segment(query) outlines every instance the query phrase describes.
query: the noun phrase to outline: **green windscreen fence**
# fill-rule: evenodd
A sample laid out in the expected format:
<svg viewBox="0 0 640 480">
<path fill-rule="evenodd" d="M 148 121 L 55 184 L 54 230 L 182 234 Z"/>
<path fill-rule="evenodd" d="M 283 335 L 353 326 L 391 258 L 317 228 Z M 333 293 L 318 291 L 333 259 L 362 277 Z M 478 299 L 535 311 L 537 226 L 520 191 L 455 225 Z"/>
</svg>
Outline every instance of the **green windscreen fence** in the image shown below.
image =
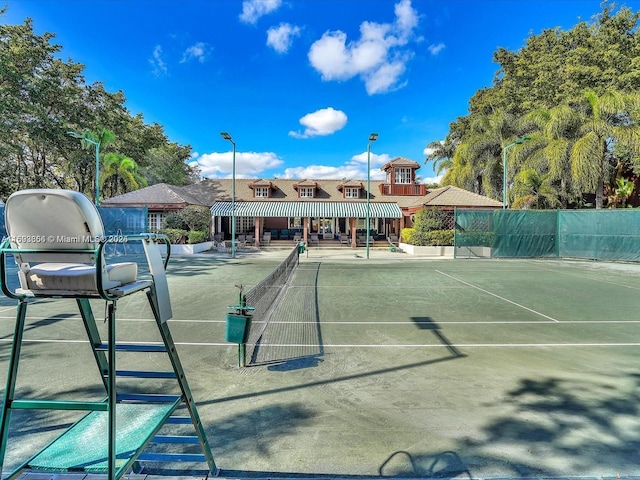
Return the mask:
<svg viewBox="0 0 640 480">
<path fill-rule="evenodd" d="M 148 231 L 147 222 L 147 208 L 127 208 L 99 207 L 98 210 L 102 220 L 105 230 L 108 235 L 121 235 L 145 233 Z"/>
<path fill-rule="evenodd" d="M 536 211 L 514 210 L 475 210 L 457 209 L 455 213 L 455 258 L 525 258 L 530 257 L 569 258 L 605 260 L 640 261 L 640 210 L 625 209 L 611 210 L 540 210 Z"/>
</svg>

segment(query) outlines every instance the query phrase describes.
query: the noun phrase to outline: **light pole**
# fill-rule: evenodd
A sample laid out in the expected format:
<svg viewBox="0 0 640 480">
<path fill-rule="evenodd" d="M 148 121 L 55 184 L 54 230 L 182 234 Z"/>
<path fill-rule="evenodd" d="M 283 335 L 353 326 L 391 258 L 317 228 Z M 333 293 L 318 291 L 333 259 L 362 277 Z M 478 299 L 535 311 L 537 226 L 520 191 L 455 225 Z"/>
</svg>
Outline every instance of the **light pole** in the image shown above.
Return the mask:
<svg viewBox="0 0 640 480">
<path fill-rule="evenodd" d="M 99 200 L 100 188 L 99 184 L 100 180 L 99 163 L 99 156 L 100 142 L 97 142 L 88 138 L 86 133 L 83 135 L 73 131 L 68 131 L 67 134 L 75 138 L 81 139 L 84 142 L 94 145 L 95 149 L 95 166 L 96 170 L 95 177 L 95 204 L 97 208 L 99 205 Z"/>
<path fill-rule="evenodd" d="M 222 138 L 230 142 L 233 146 L 232 169 L 232 191 L 231 214 L 231 257 L 235 259 L 235 239 L 236 229 L 235 206 L 235 171 L 236 145 L 231 136 L 228 132 L 221 132 L 220 134 Z"/>
<path fill-rule="evenodd" d="M 378 137 L 378 133 L 371 133 L 369 137 L 369 141 L 367 151 L 367 207 L 366 230 L 366 258 L 369 259 L 370 232 L 370 168 L 371 146 L 372 142 L 376 141 Z"/>
<path fill-rule="evenodd" d="M 503 210 L 506 209 L 507 201 L 507 150 L 515 146 L 531 139 L 531 136 L 522 136 L 512 143 L 503 148 L 503 154 Z"/>
</svg>

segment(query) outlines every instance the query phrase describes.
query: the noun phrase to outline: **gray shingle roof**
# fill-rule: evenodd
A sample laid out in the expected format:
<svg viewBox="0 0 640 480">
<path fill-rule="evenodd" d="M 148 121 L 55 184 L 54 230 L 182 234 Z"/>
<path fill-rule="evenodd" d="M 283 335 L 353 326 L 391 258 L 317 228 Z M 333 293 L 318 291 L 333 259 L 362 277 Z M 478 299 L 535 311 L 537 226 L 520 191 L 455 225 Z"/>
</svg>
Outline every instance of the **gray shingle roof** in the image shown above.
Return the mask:
<svg viewBox="0 0 640 480">
<path fill-rule="evenodd" d="M 386 171 L 390 166 L 405 167 L 410 167 L 418 169 L 421 165 L 415 161 L 404 157 L 397 157 L 390 161 L 381 167 L 381 170 Z"/>
<path fill-rule="evenodd" d="M 108 199 L 102 200 L 101 205 L 106 206 L 132 206 L 155 205 L 165 205 L 169 207 L 173 206 L 177 208 L 181 208 L 187 205 L 202 205 L 209 206 L 196 196 L 185 190 L 185 187 L 181 187 L 160 183 Z"/>
<path fill-rule="evenodd" d="M 484 196 L 453 186 L 447 186 L 429 191 L 425 197 L 422 197 L 421 204 L 425 206 L 467 207 L 502 207 L 502 203 Z"/>
<path fill-rule="evenodd" d="M 236 202 L 253 202 L 262 200 L 272 202 L 358 202 L 366 199 L 366 180 L 351 180 L 347 183 L 343 180 L 311 179 L 304 180 L 280 179 L 267 180 L 274 186 L 268 199 L 256 199 L 251 185 L 256 183 L 256 179 L 236 179 Z M 118 206 L 165 205 L 169 208 L 181 208 L 187 205 L 202 205 L 210 207 L 217 202 L 231 202 L 232 179 L 208 179 L 191 185 L 180 187 L 164 184 L 158 184 L 102 201 L 103 206 Z M 502 203 L 453 186 L 447 186 L 431 190 L 424 196 L 404 196 L 382 195 L 380 191 L 380 185 L 386 183 L 378 180 L 371 180 L 371 202 L 395 203 L 401 208 L 417 208 L 421 206 L 444 207 L 476 207 L 500 208 Z M 340 185 L 362 184 L 360 199 L 344 199 Z M 317 184 L 316 196 L 312 198 L 299 199 L 297 191 L 294 187 L 303 184 Z M 263 183 L 264 179 L 258 181 Z"/>
</svg>

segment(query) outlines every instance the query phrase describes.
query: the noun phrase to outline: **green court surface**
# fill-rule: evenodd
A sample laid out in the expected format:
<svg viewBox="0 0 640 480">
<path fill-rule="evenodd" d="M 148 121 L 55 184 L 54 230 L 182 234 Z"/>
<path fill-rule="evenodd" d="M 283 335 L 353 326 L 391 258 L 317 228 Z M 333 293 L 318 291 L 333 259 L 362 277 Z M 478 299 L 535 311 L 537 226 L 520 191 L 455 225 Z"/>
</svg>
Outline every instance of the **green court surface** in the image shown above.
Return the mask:
<svg viewBox="0 0 640 480">
<path fill-rule="evenodd" d="M 168 273 L 174 316 L 169 324 L 222 477 L 333 477 L 370 476 L 487 478 L 492 477 L 612 477 L 639 476 L 640 418 L 640 265 L 542 260 L 428 260 L 373 250 L 370 260 L 346 251 L 313 251 L 301 255 L 299 266 L 256 347 L 247 347 L 249 367 L 237 368 L 237 346 L 224 342 L 227 307 L 236 303 L 239 283 L 248 289 L 268 275 L 289 252 L 243 254 L 233 260 L 224 255 L 208 254 L 172 259 Z M 104 394 L 74 301 L 37 301 L 30 307 L 18 385 L 19 395 L 54 399 L 69 392 L 94 400 Z M 77 419 L 72 412 L 16 411 L 13 417 L 6 469 L 20 463 Z M 144 295 L 131 296 L 118 303 L 118 336 L 121 341 L 158 341 Z M 15 311 L 11 301 L 0 297 L 0 385 L 4 385 Z M 155 367 L 158 360 L 150 354 L 146 360 Z M 102 315 L 98 302 L 93 312 Z M 126 369 L 126 356 L 118 364 Z"/>
</svg>

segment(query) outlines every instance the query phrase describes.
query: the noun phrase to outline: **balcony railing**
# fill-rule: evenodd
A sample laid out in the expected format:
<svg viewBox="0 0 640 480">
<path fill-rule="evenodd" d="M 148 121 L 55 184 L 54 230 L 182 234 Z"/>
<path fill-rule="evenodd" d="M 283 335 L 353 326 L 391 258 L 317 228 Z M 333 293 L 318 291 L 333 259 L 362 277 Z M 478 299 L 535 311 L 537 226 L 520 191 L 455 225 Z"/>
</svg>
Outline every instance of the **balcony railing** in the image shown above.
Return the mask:
<svg viewBox="0 0 640 480">
<path fill-rule="evenodd" d="M 380 188 L 382 195 L 407 196 L 422 196 L 426 195 L 426 186 L 421 184 L 381 184 Z"/>
</svg>

